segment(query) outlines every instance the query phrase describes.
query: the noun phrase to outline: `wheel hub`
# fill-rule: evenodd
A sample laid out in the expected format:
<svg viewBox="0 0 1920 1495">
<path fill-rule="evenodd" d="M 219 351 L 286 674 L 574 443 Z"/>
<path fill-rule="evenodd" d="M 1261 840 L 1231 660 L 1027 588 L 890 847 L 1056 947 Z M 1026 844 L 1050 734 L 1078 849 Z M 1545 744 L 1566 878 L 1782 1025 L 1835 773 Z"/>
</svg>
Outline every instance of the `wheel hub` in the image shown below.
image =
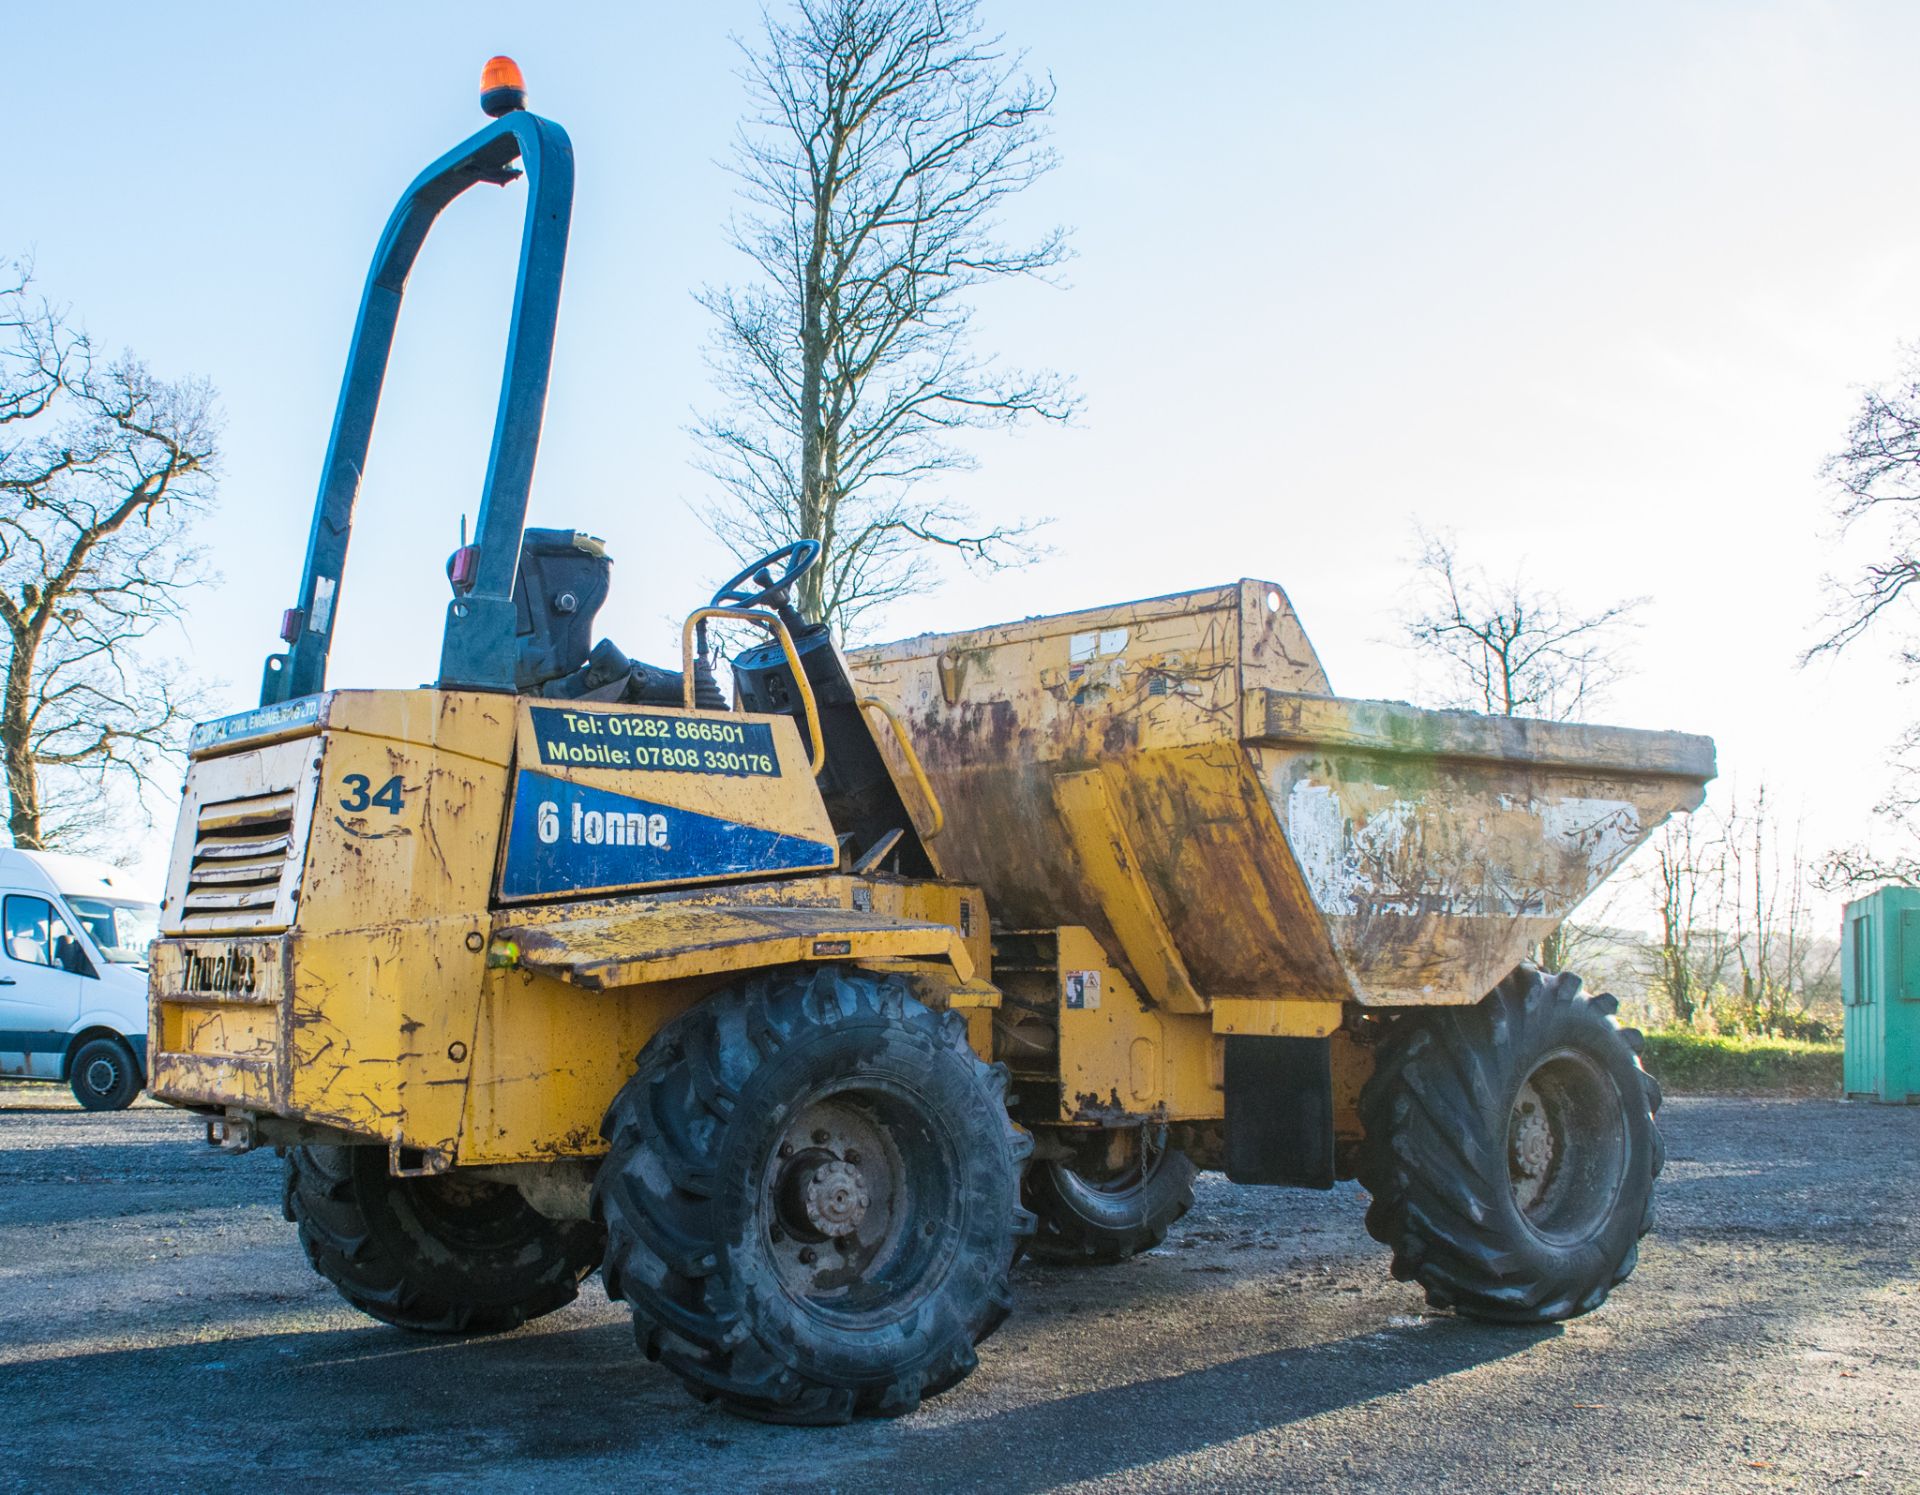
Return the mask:
<svg viewBox="0 0 1920 1495">
<path fill-rule="evenodd" d="M 89 1086 L 95 1093 L 104 1095 L 110 1092 L 117 1082 L 118 1075 L 116 1066 L 109 1060 L 95 1059 L 88 1065 L 85 1078 Z"/>
<path fill-rule="evenodd" d="M 869 1207 L 870 1200 L 861 1171 L 843 1158 L 833 1158 L 813 1168 L 804 1181 L 799 1197 L 808 1223 L 817 1233 L 830 1238 L 839 1238 L 856 1232 Z"/>
<path fill-rule="evenodd" d="M 1555 1153 L 1553 1130 L 1540 1098 L 1531 1083 L 1523 1087 L 1515 1103 L 1510 1131 L 1510 1165 L 1515 1192 L 1522 1209 L 1530 1207 L 1544 1186 L 1552 1170 Z"/>
<path fill-rule="evenodd" d="M 1589 1054 L 1567 1047 L 1542 1057 L 1515 1094 L 1507 1131 L 1507 1152 L 1512 1200 L 1529 1228 L 1550 1241 L 1568 1244 L 1588 1240 L 1605 1227 L 1623 1185 L 1630 1155 L 1625 1106 L 1616 1085 L 1604 1067 Z"/>
<path fill-rule="evenodd" d="M 952 1167 L 924 1145 L 912 1113 L 884 1093 L 840 1090 L 799 1109 L 776 1140 L 765 1171 L 765 1249 L 771 1266 L 788 1292 L 822 1312 L 844 1312 L 894 1301 L 905 1283 L 932 1269 L 947 1249 L 941 1216 Z"/>
</svg>

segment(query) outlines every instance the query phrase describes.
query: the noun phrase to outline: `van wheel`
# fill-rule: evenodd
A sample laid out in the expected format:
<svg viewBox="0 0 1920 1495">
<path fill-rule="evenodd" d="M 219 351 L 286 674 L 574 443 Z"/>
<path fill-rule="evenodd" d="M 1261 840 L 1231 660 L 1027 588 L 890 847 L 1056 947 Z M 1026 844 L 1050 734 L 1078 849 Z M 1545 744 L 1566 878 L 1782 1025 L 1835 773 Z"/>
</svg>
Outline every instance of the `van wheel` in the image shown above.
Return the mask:
<svg viewBox="0 0 1920 1495">
<path fill-rule="evenodd" d="M 1654 1182 L 1665 1157 L 1655 1118 L 1661 1092 L 1636 1058 L 1640 1034 L 1614 1022 L 1615 998 L 1582 995 L 1579 977 L 1521 967 L 1476 1006 L 1402 1017 L 1383 1040 L 1360 1106 L 1366 1135 L 1359 1180 L 1373 1197 L 1365 1221 L 1371 1235 L 1392 1248 L 1394 1277 L 1421 1283 L 1431 1302 L 1480 1319 L 1544 1324 L 1597 1308 L 1636 1265 L 1638 1242 L 1652 1224 Z"/>
<path fill-rule="evenodd" d="M 360 1311 L 397 1327 L 432 1333 L 479 1334 L 507 1331 L 574 1301 L 580 1283 L 598 1264 L 604 1241 L 592 1223 L 554 1220 L 536 1211 L 512 1184 L 468 1178 L 462 1172 L 396 1179 L 389 1174 L 386 1149 L 378 1146 L 303 1146 L 288 1152 L 283 1212 L 295 1224 L 311 1266 Z"/>
<path fill-rule="evenodd" d="M 130 1049 L 118 1038 L 98 1037 L 85 1042 L 74 1054 L 69 1067 L 69 1085 L 80 1106 L 89 1111 L 112 1111 L 126 1109 L 142 1091 L 144 1078 Z"/>
<path fill-rule="evenodd" d="M 968 1046 L 965 1020 L 915 1002 L 898 979 L 823 967 L 756 977 L 683 1013 L 654 1038 L 602 1123 L 612 1148 L 595 1181 L 595 1212 L 607 1225 L 606 1291 L 632 1306 L 637 1340 L 700 1397 L 757 1420 L 812 1425 L 903 1414 L 964 1378 L 976 1365 L 976 1346 L 1007 1316 L 1015 1242 L 1032 1224 L 1019 1202 L 1020 1172 L 1032 1142 L 1007 1116 L 1005 1068 L 983 1064 Z"/>
</svg>

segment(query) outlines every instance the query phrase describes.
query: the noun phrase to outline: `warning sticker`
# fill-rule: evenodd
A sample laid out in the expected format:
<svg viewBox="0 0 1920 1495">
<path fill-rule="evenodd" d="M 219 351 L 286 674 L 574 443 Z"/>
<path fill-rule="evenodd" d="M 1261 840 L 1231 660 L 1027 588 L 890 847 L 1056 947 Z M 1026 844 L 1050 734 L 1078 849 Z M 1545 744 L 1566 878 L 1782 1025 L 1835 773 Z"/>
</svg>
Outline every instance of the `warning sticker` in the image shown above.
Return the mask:
<svg viewBox="0 0 1920 1495">
<path fill-rule="evenodd" d="M 1096 1010 L 1101 1006 L 1100 998 L 1101 976 L 1099 970 L 1067 971 L 1064 980 L 1065 1006 L 1073 1010 Z"/>
</svg>

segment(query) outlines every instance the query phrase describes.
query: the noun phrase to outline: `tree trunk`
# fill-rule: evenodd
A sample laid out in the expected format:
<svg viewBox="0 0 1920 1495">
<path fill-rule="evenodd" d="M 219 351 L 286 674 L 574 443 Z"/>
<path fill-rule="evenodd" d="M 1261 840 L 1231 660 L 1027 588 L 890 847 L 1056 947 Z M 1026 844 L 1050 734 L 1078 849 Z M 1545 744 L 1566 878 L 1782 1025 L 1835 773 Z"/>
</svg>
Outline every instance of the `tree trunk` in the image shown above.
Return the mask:
<svg viewBox="0 0 1920 1495">
<path fill-rule="evenodd" d="M 1682 1026 L 1691 1026 L 1695 1016 L 1696 1006 L 1693 996 L 1693 986 L 1687 950 L 1671 943 L 1662 953 L 1666 969 L 1666 988 L 1675 1021 Z"/>
<path fill-rule="evenodd" d="M 32 669 L 36 640 L 15 636 L 7 674 L 4 702 L 0 702 L 0 750 L 4 755 L 9 803 L 9 825 L 12 844 L 19 849 L 42 849 L 42 831 L 36 767 L 33 761 L 30 724 Z"/>
<path fill-rule="evenodd" d="M 824 272 L 828 241 L 828 223 L 835 183 L 835 151 L 830 157 L 825 178 L 817 184 L 812 205 L 814 218 L 804 273 L 802 348 L 803 357 L 799 417 L 802 429 L 800 538 L 823 541 L 826 500 L 832 478 L 826 470 L 824 403 L 824 381 L 828 342 L 824 319 L 827 299 Z M 821 616 L 826 568 L 817 564 L 800 580 L 798 602 L 801 615 L 812 622 Z"/>
</svg>

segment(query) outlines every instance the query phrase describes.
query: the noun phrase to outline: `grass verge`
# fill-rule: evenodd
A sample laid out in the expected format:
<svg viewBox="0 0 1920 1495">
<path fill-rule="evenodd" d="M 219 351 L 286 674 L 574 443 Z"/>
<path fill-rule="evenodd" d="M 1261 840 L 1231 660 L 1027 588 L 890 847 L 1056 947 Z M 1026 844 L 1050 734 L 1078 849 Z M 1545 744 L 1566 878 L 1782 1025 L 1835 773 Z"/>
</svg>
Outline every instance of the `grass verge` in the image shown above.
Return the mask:
<svg viewBox="0 0 1920 1495">
<path fill-rule="evenodd" d="M 1842 1045 L 1838 1042 L 1818 1043 L 1792 1039 L 1735 1035 L 1707 1035 L 1683 1029 L 1647 1032 L 1643 1063 L 1669 1093 L 1768 1094 L 1803 1096 L 1839 1094 L 1842 1081 Z"/>
</svg>

